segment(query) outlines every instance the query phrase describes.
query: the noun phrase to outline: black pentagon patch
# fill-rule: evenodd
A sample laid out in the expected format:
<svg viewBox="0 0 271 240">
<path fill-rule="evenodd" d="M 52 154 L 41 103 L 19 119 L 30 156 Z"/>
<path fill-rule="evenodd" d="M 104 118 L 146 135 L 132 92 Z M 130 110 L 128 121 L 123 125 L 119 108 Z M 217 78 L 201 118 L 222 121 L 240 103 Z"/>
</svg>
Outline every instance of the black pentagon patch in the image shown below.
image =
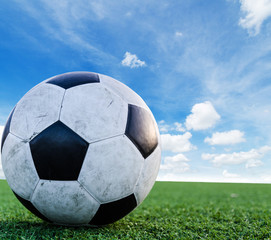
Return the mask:
<svg viewBox="0 0 271 240">
<path fill-rule="evenodd" d="M 79 85 L 91 83 L 100 82 L 98 74 L 89 72 L 69 72 L 71 73 L 66 73 L 53 77 L 46 82 L 46 83 L 50 83 L 61 87 L 65 89 L 66 89 Z"/>
<path fill-rule="evenodd" d="M 125 133 L 130 140 L 134 143 L 139 150 L 145 159 L 146 158 L 155 150 L 155 149 L 158 144 L 158 140 L 154 122 L 149 112 L 143 108 L 133 105 L 129 104 L 128 109 L 128 116 L 126 129 Z"/>
<path fill-rule="evenodd" d="M 101 204 L 97 212 L 90 222 L 89 224 L 91 225 L 95 225 L 99 226 L 109 224 L 114 222 L 122 218 L 132 211 L 137 205 L 137 203 L 134 194 L 132 194 L 128 196 L 119 200 L 103 204 Z"/>
<path fill-rule="evenodd" d="M 88 143 L 76 133 L 61 122 L 57 120 L 57 122 L 53 124 L 40 133 L 34 138 L 30 142 L 30 147 L 34 163 L 38 174 L 40 179 L 51 180 L 77 180 L 88 148 Z"/>
<path fill-rule="evenodd" d="M 38 211 L 33 204 L 29 201 L 22 198 L 13 191 L 13 192 L 16 197 L 28 210 L 41 219 L 48 222 L 52 222 L 51 221 Z"/>
<path fill-rule="evenodd" d="M 10 131 L 10 125 L 11 121 L 15 108 L 14 108 L 10 114 L 5 126 L 4 129 L 2 136 L 1 147 L 1 151 L 2 153 L 2 149 L 5 141 Z"/>
</svg>

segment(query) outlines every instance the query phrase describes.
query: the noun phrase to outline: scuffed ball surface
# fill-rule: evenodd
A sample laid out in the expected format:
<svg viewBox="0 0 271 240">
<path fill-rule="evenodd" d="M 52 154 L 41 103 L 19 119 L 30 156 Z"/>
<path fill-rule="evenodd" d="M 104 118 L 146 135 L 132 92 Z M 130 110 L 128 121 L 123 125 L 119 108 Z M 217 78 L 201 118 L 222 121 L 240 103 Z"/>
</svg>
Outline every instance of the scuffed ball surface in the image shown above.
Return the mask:
<svg viewBox="0 0 271 240">
<path fill-rule="evenodd" d="M 16 196 L 26 208 L 42 219 L 58 224 L 69 225 L 104 225 L 112 223 L 125 216 L 139 205 L 149 193 L 156 179 L 160 164 L 161 152 L 159 132 L 154 118 L 150 110 L 142 99 L 128 87 L 114 79 L 104 75 L 87 72 L 73 72 L 59 75 L 46 80 L 33 88 L 20 100 L 11 113 L 4 129 L 1 146 L 3 169 L 9 185 Z"/>
</svg>

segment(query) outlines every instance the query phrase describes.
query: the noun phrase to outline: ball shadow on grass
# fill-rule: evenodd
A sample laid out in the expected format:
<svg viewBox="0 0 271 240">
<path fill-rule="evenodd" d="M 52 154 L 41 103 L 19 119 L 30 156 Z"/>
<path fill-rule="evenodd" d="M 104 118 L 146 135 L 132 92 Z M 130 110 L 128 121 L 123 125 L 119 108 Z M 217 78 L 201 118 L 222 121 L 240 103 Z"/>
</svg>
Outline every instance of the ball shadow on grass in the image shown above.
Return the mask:
<svg viewBox="0 0 271 240">
<path fill-rule="evenodd" d="M 116 223 L 111 224 L 104 226 L 97 227 L 93 226 L 68 226 L 58 225 L 46 222 L 39 219 L 35 217 L 32 217 L 27 220 L 12 219 L 4 221 L 0 221 L 0 239 L 17 239 L 19 236 L 19 239 L 90 239 L 88 238 L 100 239 L 107 238 L 111 236 L 117 236 L 122 233 L 129 231 L 129 222 L 123 221 Z"/>
</svg>

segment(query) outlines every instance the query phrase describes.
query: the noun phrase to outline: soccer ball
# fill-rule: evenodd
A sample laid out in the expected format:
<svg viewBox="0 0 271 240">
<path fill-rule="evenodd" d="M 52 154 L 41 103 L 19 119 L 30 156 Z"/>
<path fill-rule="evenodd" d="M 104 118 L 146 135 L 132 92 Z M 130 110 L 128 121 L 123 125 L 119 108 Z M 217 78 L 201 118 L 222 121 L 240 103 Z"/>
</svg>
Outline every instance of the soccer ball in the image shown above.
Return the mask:
<svg viewBox="0 0 271 240">
<path fill-rule="evenodd" d="M 142 99 L 127 86 L 112 78 L 104 75 L 88 72 L 73 72 L 63 74 L 47 79 L 33 88 L 20 100 L 11 113 L 5 126 L 1 143 L 2 165 L 8 183 L 15 195 L 26 208 L 42 219 L 56 224 L 67 225 L 88 225 L 99 226 L 112 223 L 122 218 L 139 205 L 149 193 L 154 183 L 158 173 L 161 157 L 161 150 L 159 132 L 154 118 L 150 110 Z"/>
</svg>

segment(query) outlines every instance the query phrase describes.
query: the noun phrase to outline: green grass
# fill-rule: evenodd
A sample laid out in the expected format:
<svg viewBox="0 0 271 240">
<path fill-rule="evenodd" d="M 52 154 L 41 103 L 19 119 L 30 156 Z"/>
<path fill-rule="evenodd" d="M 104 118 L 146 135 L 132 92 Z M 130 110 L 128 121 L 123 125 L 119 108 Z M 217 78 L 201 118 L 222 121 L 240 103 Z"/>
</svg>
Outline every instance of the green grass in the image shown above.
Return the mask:
<svg viewBox="0 0 271 240">
<path fill-rule="evenodd" d="M 115 223 L 102 228 L 72 227 L 63 227 L 45 223 L 37 218 L 25 209 L 16 199 L 13 195 L 6 182 L 2 180 L 0 182 L 0 239 L 118 239 L 266 239 L 271 238 L 271 185 L 257 184 L 237 184 L 215 183 L 177 183 L 157 182 L 147 199 L 135 210 L 130 214 L 121 220 Z"/>
</svg>

